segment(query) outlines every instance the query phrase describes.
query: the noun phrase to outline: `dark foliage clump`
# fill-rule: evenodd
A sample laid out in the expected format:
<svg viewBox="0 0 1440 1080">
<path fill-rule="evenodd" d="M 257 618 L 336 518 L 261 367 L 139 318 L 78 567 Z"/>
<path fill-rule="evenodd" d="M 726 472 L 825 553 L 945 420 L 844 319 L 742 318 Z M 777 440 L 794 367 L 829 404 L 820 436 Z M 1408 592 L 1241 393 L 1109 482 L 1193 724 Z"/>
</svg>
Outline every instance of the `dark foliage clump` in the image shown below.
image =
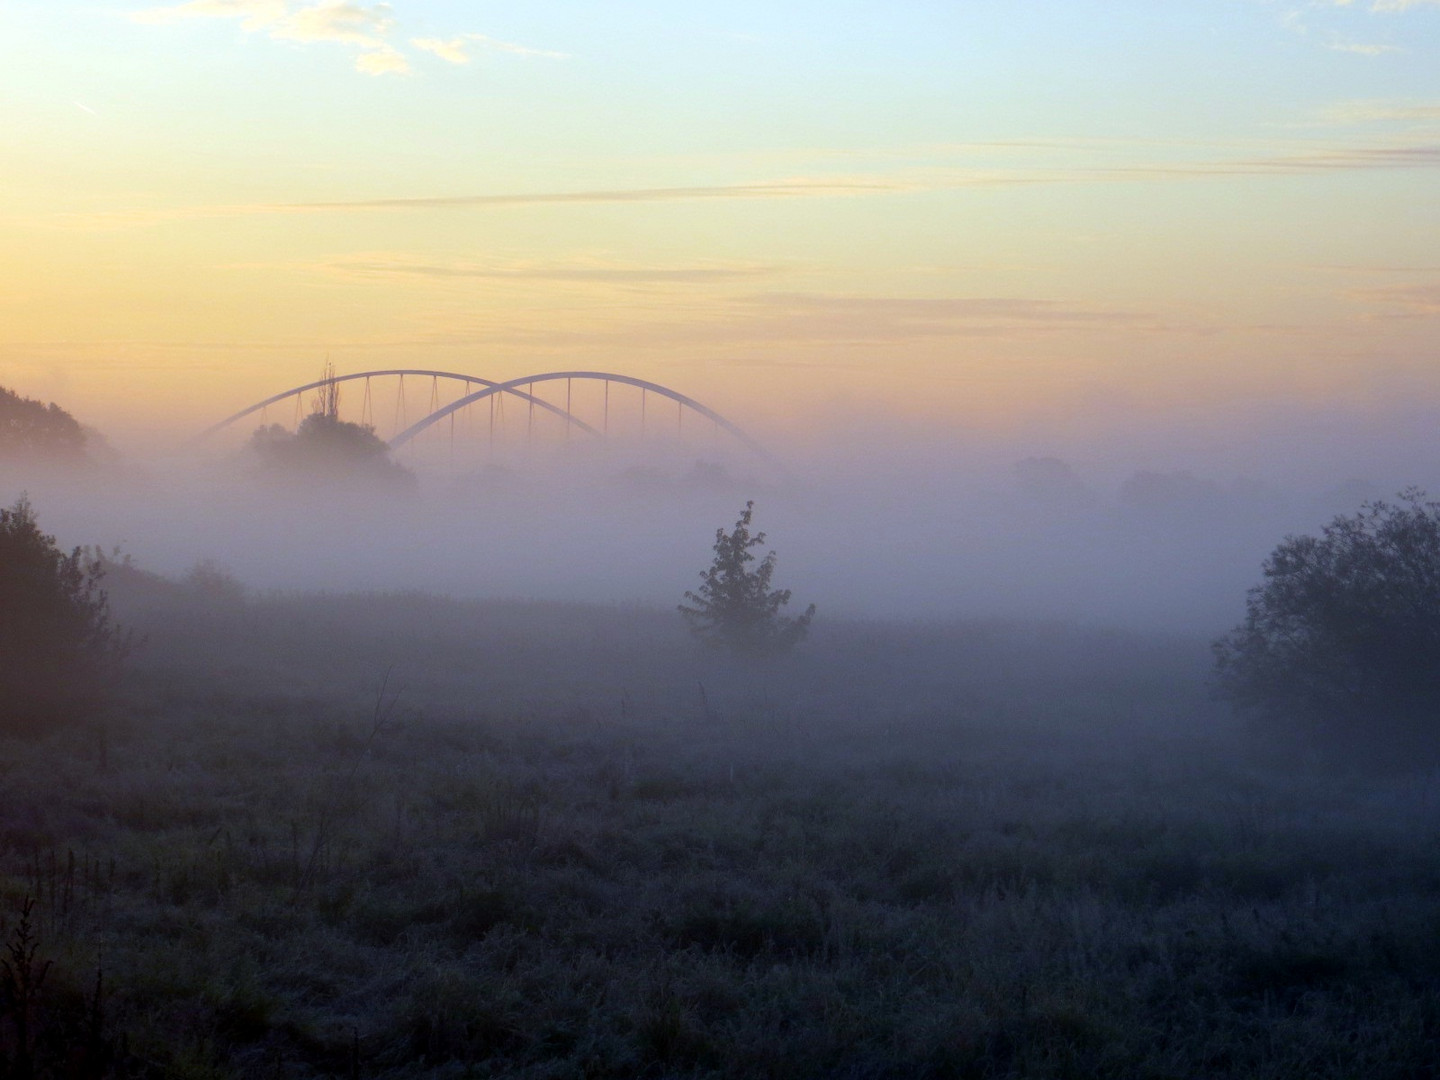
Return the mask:
<svg viewBox="0 0 1440 1080">
<path fill-rule="evenodd" d="M 79 422 L 60 406 L 26 398 L 4 387 L 0 387 L 0 457 L 32 461 L 41 460 L 69 464 L 85 461 L 86 435 Z"/>
<path fill-rule="evenodd" d="M 1401 493 L 1399 506 L 1376 500 L 1353 515 L 1336 517 L 1318 536 L 1289 537 L 1276 548 L 1264 565 L 1265 582 L 1249 592 L 1246 621 L 1214 645 L 1223 695 L 1270 733 L 1282 735 L 1339 760 L 1370 764 L 1433 764 L 1440 760 L 1440 503 L 1426 501 L 1422 492 L 1412 489 Z"/>
<path fill-rule="evenodd" d="M 786 654 L 805 637 L 816 610 L 812 603 L 801 616 L 789 617 L 779 614 L 791 599 L 791 590 L 772 590 L 770 586 L 777 556 L 772 550 L 753 569 L 746 565 L 757 560 L 751 549 L 765 544 L 765 533 L 749 534 L 754 503 L 750 500 L 730 533 L 717 529 L 712 567 L 701 573 L 702 583 L 698 591 L 687 591 L 679 610 L 698 638 L 742 656 L 757 657 Z"/>
<path fill-rule="evenodd" d="M 107 596 L 100 587 L 103 565 L 77 548 L 67 555 L 57 547 L 54 538 L 40 531 L 28 500 L 22 496 L 12 508 L 0 509 L 0 728 L 14 732 L 31 732 L 93 713 L 113 690 L 129 639 L 110 623 Z"/>
<path fill-rule="evenodd" d="M 252 437 L 250 445 L 259 458 L 263 469 L 269 474 L 294 478 L 368 482 L 387 487 L 407 488 L 413 485 L 414 474 L 390 458 L 388 445 L 376 435 L 372 427 L 348 422 L 320 413 L 313 413 L 303 420 L 296 432 L 292 433 L 277 424 L 258 429 Z"/>
<path fill-rule="evenodd" d="M 249 442 L 265 473 L 288 480 L 334 482 L 392 489 L 411 489 L 415 483 L 414 474 L 391 458 L 389 445 L 375 434 L 374 426 L 343 421 L 339 416 L 340 386 L 334 379 L 334 368 L 327 365 L 325 375 L 310 412 L 293 434 L 278 424 L 258 428 Z"/>
</svg>

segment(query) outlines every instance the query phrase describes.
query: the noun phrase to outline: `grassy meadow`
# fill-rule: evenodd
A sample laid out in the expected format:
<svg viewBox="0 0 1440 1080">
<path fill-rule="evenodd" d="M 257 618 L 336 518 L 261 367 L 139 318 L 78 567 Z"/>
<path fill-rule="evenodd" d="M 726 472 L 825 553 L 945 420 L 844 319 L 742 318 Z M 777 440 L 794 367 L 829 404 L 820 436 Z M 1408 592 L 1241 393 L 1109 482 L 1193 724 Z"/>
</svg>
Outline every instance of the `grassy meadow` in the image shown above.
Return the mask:
<svg viewBox="0 0 1440 1080">
<path fill-rule="evenodd" d="M 121 569 L 111 577 L 117 614 L 142 635 L 123 700 L 108 716 L 37 739 L 0 741 L 0 933 L 5 943 L 0 1048 L 8 1075 L 178 1077 L 896 1077 L 1430 1077 L 1440 1059 L 1440 786 L 1431 775 L 1347 777 L 1263 759 L 1207 694 L 1208 643 L 1058 626 L 820 622 L 793 658 L 749 668 L 700 649 L 672 612 L 387 595 L 239 597 L 213 579 L 176 586 Z"/>
</svg>

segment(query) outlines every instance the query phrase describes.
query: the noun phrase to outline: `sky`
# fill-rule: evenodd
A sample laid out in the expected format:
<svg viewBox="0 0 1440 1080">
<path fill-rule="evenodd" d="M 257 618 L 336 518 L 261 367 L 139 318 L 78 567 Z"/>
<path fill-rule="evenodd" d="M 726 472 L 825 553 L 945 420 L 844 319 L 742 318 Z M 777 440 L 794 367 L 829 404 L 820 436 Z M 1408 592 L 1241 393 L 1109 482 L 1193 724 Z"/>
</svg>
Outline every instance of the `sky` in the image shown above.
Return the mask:
<svg viewBox="0 0 1440 1080">
<path fill-rule="evenodd" d="M 772 441 L 998 438 L 1047 454 L 1103 445 L 1145 461 L 1234 448 L 1217 468 L 1253 472 L 1268 447 L 1413 429 L 1423 447 L 1440 388 L 1440 0 L 948 0 L 941 2 L 528 3 L 205 0 L 177 3 L 0 0 L 0 384 L 63 405 L 122 444 L 176 438 L 269 394 L 314 378 L 328 358 L 340 372 L 399 366 L 436 367 L 500 379 L 565 368 L 612 370 L 656 381 L 704 401 Z"/>
</svg>

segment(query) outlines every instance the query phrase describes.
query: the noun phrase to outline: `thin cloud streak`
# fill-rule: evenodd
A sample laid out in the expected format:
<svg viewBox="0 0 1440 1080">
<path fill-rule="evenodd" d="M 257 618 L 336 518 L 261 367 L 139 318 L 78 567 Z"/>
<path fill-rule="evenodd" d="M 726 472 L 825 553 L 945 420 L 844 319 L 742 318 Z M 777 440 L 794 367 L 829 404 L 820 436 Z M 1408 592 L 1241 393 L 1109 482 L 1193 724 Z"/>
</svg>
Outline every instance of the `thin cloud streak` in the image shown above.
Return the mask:
<svg viewBox="0 0 1440 1080">
<path fill-rule="evenodd" d="M 698 187 L 675 187 L 408 198 L 279 204 L 239 204 L 56 215 L 55 221 L 62 227 L 97 230 L 154 226 L 165 223 L 235 217 L 358 212 L 392 212 L 578 204 L 635 204 L 733 199 L 737 200 L 865 196 L 903 192 L 915 188 L 890 181 L 847 182 L 823 181 L 790 181 Z"/>
<path fill-rule="evenodd" d="M 1440 6 L 1440 0 L 1372 0 L 1368 5 L 1368 10 L 1372 13 L 1401 13 L 1422 7 L 1431 6 Z M 1336 7 L 1350 7 L 1355 6 L 1355 0 L 1329 0 L 1330 5 Z"/>
<path fill-rule="evenodd" d="M 1016 322 L 1131 322 L 1141 317 L 1134 312 L 1112 311 L 1093 311 L 1071 308 L 1052 300 L 997 297 L 967 298 L 920 298 L 864 296 L 838 296 L 804 293 L 767 293 L 744 298 L 743 303 L 829 318 L 858 313 L 871 317 L 916 324 L 939 323 L 980 319 Z"/>
<path fill-rule="evenodd" d="M 814 179 L 700 187 L 679 187 L 556 193 L 425 197 L 290 204 L 277 209 L 321 211 L 435 209 L 557 203 L 611 203 L 729 199 L 846 196 L 951 190 L 969 187 L 1024 186 L 1095 182 L 1137 178 L 1199 178 L 1221 176 L 1277 175 L 1358 170 L 1432 168 L 1440 166 L 1440 143 L 1408 146 L 1354 147 L 1231 161 L 1045 170 L 1005 173 L 938 170 L 864 179 L 834 180 Z"/>
<path fill-rule="evenodd" d="M 1127 332 L 1156 328 L 1152 317 L 1140 312 L 1079 307 L 1054 300 L 1006 297 L 953 297 L 921 298 L 878 296 L 845 296 L 799 293 L 766 293 L 741 298 L 729 305 L 727 316 L 710 329 L 740 341 L 775 341 L 883 344 L 920 339 L 979 337 L 1013 338 L 1041 333 L 1124 328 Z"/>
<path fill-rule="evenodd" d="M 322 272 L 350 278 L 419 278 L 433 280 L 507 280 L 564 283 L 634 285 L 655 284 L 701 284 L 752 279 L 777 273 L 777 268 L 766 266 L 714 267 L 659 267 L 596 265 L 489 265 L 473 263 L 431 263 L 403 259 L 369 258 L 365 259 L 337 259 L 317 266 Z"/>
<path fill-rule="evenodd" d="M 1350 298 L 1368 303 L 1376 303 L 1399 308 L 1391 317 L 1410 318 L 1424 318 L 1440 316 L 1440 284 L 1423 284 L 1419 285 L 1400 285 L 1354 290 L 1348 294 Z"/>
<path fill-rule="evenodd" d="M 492 320 L 472 328 L 455 326 L 437 332 L 427 345 L 515 345 L 531 348 L 611 347 L 700 349 L 775 346 L 896 346 L 909 342 L 973 339 L 1010 340 L 1062 333 L 1169 333 L 1183 328 L 1166 326 L 1144 312 L 1087 308 L 1053 300 L 1020 298 L 911 298 L 793 293 L 759 293 L 695 307 L 682 319 L 673 318 L 673 308 L 656 309 L 657 319 L 632 318 L 622 322 L 570 328 L 496 325 Z"/>
<path fill-rule="evenodd" d="M 905 185 L 885 181 L 851 182 L 815 180 L 802 180 L 730 185 L 601 190 L 544 193 L 422 197 L 287 204 L 271 208 L 277 212 L 434 209 L 579 203 L 665 202 L 719 199 L 763 199 L 889 193 L 907 190 Z"/>
<path fill-rule="evenodd" d="M 1378 13 L 1398 13 L 1429 6 L 1440 6 L 1440 0 L 1373 0 L 1369 10 Z"/>
<path fill-rule="evenodd" d="M 877 347 L 902 346 L 908 342 L 977 339 L 1004 341 L 1063 333 L 1192 334 L 1197 328 L 1166 324 L 1146 312 L 1091 308 L 1056 300 L 1015 297 L 970 298 L 966 297 L 915 298 L 774 292 L 753 294 L 697 305 L 677 319 L 671 304 L 652 309 L 659 318 L 632 317 L 565 328 L 485 317 L 483 321 L 454 323 L 412 336 L 298 338 L 291 340 L 211 341 L 199 340 L 138 340 L 0 343 L 0 356 L 10 349 L 20 350 L 145 348 L 215 352 L 302 352 L 307 349 L 380 350 L 406 348 L 513 346 L 534 350 L 556 350 L 580 347 L 666 349 L 679 347 L 704 350 L 735 347 L 864 345 Z M 788 354 L 781 367 L 803 363 L 803 357 Z M 707 359 L 699 353 L 690 360 Z"/>
<path fill-rule="evenodd" d="M 1433 169 L 1440 166 L 1440 142 L 1411 144 L 1343 146 L 1264 157 L 1110 166 L 1062 166 L 1024 170 L 900 169 L 888 174 L 827 178 L 805 178 L 729 184 L 551 192 L 508 193 L 208 206 L 63 215 L 54 219 L 59 225 L 85 229 L 106 229 L 149 226 L 166 222 L 230 217 L 321 213 L 411 212 L 561 205 L 635 204 L 700 201 L 862 197 L 986 188 L 1317 174 L 1352 171 Z"/>
<path fill-rule="evenodd" d="M 431 53 L 441 59 L 456 65 L 468 64 L 472 58 L 467 50 L 472 45 L 494 52 L 499 52 L 519 57 L 560 60 L 569 59 L 568 53 L 538 49 L 500 40 L 479 33 L 465 33 L 451 39 L 423 38 L 412 38 L 410 44 L 416 48 Z"/>
<path fill-rule="evenodd" d="M 1320 114 L 1323 121 L 1338 124 L 1356 124 L 1372 122 L 1419 122 L 1440 121 L 1440 104 L 1375 101 L 1352 101 L 1339 103 L 1325 110 Z"/>
<path fill-rule="evenodd" d="M 1307 268 L 1315 271 L 1361 274 L 1440 274 L 1440 265 L 1395 265 L 1373 264 L 1320 264 Z"/>
<path fill-rule="evenodd" d="M 1401 48 L 1392 45 L 1376 44 L 1352 43 L 1337 40 L 1327 44 L 1326 48 L 1332 51 L 1372 57 L 1403 52 Z"/>
<path fill-rule="evenodd" d="M 538 49 L 500 40 L 478 33 L 468 33 L 462 36 L 467 40 L 486 49 L 524 57 L 561 60 L 569 58 L 568 54 L 557 51 Z"/>
<path fill-rule="evenodd" d="M 443 60 L 458 65 L 469 64 L 470 56 L 464 51 L 465 41 L 463 36 L 448 41 L 443 39 L 412 38 L 410 43 L 413 47 L 432 54 Z"/>
<path fill-rule="evenodd" d="M 1263 158 L 1243 159 L 1226 162 L 1200 162 L 1158 166 L 1148 165 L 1115 167 L 1097 172 L 1129 175 L 1181 177 L 1288 175 L 1329 172 L 1432 168 L 1440 166 L 1440 143 L 1402 146 L 1346 147 Z"/>
</svg>

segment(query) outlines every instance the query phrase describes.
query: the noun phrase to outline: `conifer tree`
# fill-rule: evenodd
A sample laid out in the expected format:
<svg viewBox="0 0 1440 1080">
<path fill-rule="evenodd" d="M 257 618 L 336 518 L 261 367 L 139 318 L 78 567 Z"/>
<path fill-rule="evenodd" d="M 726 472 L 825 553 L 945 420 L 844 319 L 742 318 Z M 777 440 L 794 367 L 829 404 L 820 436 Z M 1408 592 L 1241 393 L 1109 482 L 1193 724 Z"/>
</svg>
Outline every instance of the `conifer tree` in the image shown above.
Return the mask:
<svg viewBox="0 0 1440 1080">
<path fill-rule="evenodd" d="M 732 531 L 717 529 L 712 566 L 700 574 L 702 583 L 697 591 L 687 591 L 679 610 L 697 638 L 741 656 L 758 657 L 786 654 L 805 637 L 816 610 L 812 603 L 802 615 L 791 617 L 780 614 L 791 598 L 791 591 L 770 589 L 777 556 L 773 550 L 757 561 L 752 549 L 765 545 L 765 532 L 750 533 L 754 502 L 749 500 Z"/>
</svg>

